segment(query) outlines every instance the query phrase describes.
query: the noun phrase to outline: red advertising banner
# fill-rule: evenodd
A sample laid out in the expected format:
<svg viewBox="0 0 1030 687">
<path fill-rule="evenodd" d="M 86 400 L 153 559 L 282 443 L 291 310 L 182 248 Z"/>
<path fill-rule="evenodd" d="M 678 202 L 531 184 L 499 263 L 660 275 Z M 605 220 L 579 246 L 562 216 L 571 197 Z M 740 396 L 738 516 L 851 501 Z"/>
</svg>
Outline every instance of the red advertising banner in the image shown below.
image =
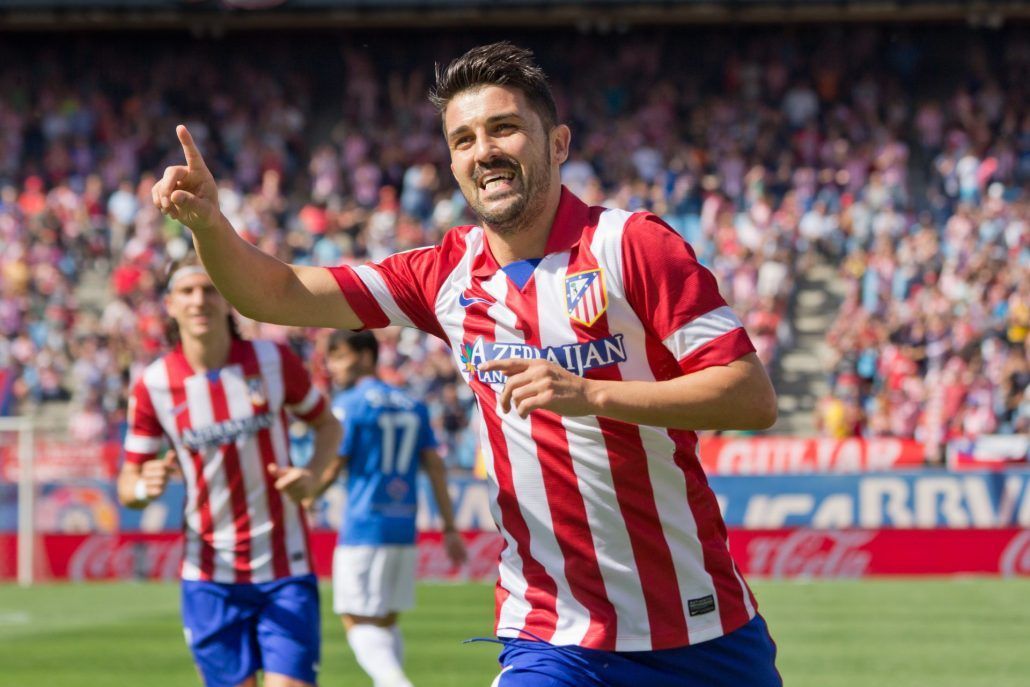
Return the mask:
<svg viewBox="0 0 1030 687">
<path fill-rule="evenodd" d="M 731 438 L 712 436 L 700 438 L 699 453 L 704 470 L 710 474 L 848 473 L 918 467 L 924 466 L 924 448 L 921 443 L 910 440 L 889 438 L 867 439 L 854 438 L 844 439 L 776 437 L 753 437 Z"/>
<path fill-rule="evenodd" d="M 77 581 L 123 579 L 174 580 L 179 576 L 182 553 L 182 536 L 173 532 L 156 533 L 86 534 L 45 534 L 36 538 L 37 560 L 35 575 L 42 580 L 53 579 Z M 473 580 L 493 580 L 496 576 L 498 558 L 504 540 L 495 532 L 463 532 L 469 560 L 459 568 L 452 566 L 446 555 L 439 532 L 427 532 L 418 534 L 419 555 L 417 575 L 420 579 Z M 312 549 L 315 571 L 321 577 L 331 577 L 332 557 L 337 537 L 335 532 L 323 530 L 312 532 Z M 17 539 L 15 534 L 0 534 L 0 580 L 13 579 L 16 573 Z"/>
<path fill-rule="evenodd" d="M 1010 576 L 1030 576 L 1030 530 L 1011 528 L 986 530 L 924 529 L 842 530 L 779 529 L 775 530 L 730 530 L 730 548 L 742 572 L 749 577 L 782 578 L 853 578 L 880 576 L 975 574 Z M 40 580 L 176 579 L 178 574 L 182 548 L 180 535 L 172 533 L 148 534 L 134 533 L 115 535 L 46 535 L 39 537 L 36 573 Z M 455 569 L 446 558 L 439 533 L 420 533 L 418 575 L 420 579 L 493 581 L 503 540 L 496 532 L 471 532 L 463 534 L 469 549 L 469 562 Z M 313 553 L 317 575 L 328 578 L 336 535 L 330 531 L 313 532 Z M 16 536 L 0 533 L 0 579 L 13 579 L 15 574 Z"/>
<path fill-rule="evenodd" d="M 40 482 L 60 481 L 75 478 L 110 480 L 116 476 L 122 446 L 116 442 L 81 444 L 43 440 L 36 442 L 33 460 L 33 472 L 35 481 Z M 0 444 L 0 479 L 11 482 L 17 482 L 19 478 L 19 466 L 17 441 Z"/>
<path fill-rule="evenodd" d="M 754 577 L 787 578 L 853 578 L 873 576 L 976 574 L 1011 576 L 1030 575 L 1030 530 L 1013 529 L 916 529 L 838 530 L 785 529 L 777 530 L 731 530 L 729 534 L 731 553 L 744 574 Z"/>
</svg>

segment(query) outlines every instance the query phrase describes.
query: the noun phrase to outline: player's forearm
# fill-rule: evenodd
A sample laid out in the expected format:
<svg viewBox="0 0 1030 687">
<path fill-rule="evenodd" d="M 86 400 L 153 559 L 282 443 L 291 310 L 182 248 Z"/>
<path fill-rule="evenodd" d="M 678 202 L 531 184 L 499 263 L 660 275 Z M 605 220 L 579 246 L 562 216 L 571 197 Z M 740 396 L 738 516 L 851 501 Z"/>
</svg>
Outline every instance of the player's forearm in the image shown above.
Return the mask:
<svg viewBox="0 0 1030 687">
<path fill-rule="evenodd" d="M 315 492 L 313 496 L 321 495 L 336 478 L 342 466 L 342 461 L 336 454 L 342 438 L 342 429 L 339 423 L 327 409 L 314 425 L 315 433 L 315 439 L 312 458 L 307 467 L 315 479 Z"/>
<path fill-rule="evenodd" d="M 769 428 L 776 420 L 776 395 L 760 362 L 741 359 L 727 366 L 717 366 L 671 380 L 658 382 L 590 380 L 587 384 L 587 396 L 597 415 L 635 424 L 691 430 L 757 430 Z"/>
<path fill-rule="evenodd" d="M 300 324 L 290 321 L 290 310 L 281 306 L 285 301 L 284 294 L 288 292 L 296 276 L 290 266 L 261 251 L 239 236 L 227 219 L 221 213 L 215 227 L 202 231 L 194 231 L 193 236 L 195 246 L 210 277 L 222 295 L 244 316 L 257 320 L 282 324 Z"/>
<path fill-rule="evenodd" d="M 429 479 L 440 514 L 444 531 L 456 531 L 453 506 L 447 486 L 446 470 L 441 458 L 437 457 L 436 461 L 428 462 L 425 467 L 427 476 Z"/>
</svg>

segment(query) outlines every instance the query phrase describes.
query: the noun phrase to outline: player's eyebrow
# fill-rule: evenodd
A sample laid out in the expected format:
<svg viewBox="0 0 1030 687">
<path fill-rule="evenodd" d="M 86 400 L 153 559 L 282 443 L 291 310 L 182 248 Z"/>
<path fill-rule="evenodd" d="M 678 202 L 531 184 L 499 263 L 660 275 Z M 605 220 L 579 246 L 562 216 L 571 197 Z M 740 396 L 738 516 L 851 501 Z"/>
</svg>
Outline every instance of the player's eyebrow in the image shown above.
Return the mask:
<svg viewBox="0 0 1030 687">
<path fill-rule="evenodd" d="M 513 119 L 522 120 L 521 115 L 515 111 L 491 115 L 486 121 L 486 124 L 494 124 L 501 120 Z M 450 140 L 471 130 L 470 126 L 466 124 L 462 124 L 447 133 L 447 139 Z"/>
</svg>

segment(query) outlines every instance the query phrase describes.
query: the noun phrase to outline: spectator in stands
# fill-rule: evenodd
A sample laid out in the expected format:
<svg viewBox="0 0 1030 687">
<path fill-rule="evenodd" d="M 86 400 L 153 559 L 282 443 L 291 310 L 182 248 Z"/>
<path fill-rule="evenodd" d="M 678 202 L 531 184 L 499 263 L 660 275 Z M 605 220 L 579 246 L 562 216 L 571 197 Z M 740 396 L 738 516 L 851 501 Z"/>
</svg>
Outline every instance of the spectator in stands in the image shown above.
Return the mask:
<svg viewBox="0 0 1030 687">
<path fill-rule="evenodd" d="M 977 414 L 989 407 L 998 431 L 1013 431 L 1022 400 L 1000 371 L 1016 368 L 1030 324 L 1030 247 L 1026 187 L 1030 174 L 1029 131 L 1022 83 L 1027 82 L 1025 39 L 1010 32 L 985 45 L 973 34 L 934 34 L 908 44 L 909 58 L 896 62 L 888 30 L 864 28 L 830 33 L 749 31 L 732 43 L 719 31 L 682 42 L 675 31 L 623 35 L 615 48 L 581 38 L 536 51 L 566 97 L 558 104 L 579 132 L 562 178 L 585 202 L 654 209 L 687 238 L 719 279 L 723 294 L 743 316 L 767 366 L 791 340 L 790 306 L 797 274 L 814 259 L 810 245 L 841 264 L 853 294 L 828 339 L 839 359 L 837 373 L 858 376 L 858 391 L 841 395 L 858 432 L 920 432 L 935 370 L 981 345 L 991 404 L 976 403 Z M 313 38 L 310 71 L 304 54 L 280 60 L 288 40 L 266 42 L 263 59 L 226 45 L 197 42 L 185 57 L 169 44 L 128 38 L 104 46 L 86 37 L 60 44 L 5 42 L 0 48 L 0 84 L 10 96 L 0 103 L 0 366 L 18 373 L 8 388 L 23 412 L 51 399 L 66 400 L 86 366 L 102 369 L 102 406 L 107 414 L 140 368 L 162 348 L 157 269 L 183 245 L 180 226 L 163 220 L 146 201 L 154 172 L 179 153 L 153 135 L 185 117 L 222 183 L 219 202 L 230 221 L 254 243 L 288 261 L 321 264 L 360 261 L 438 241 L 442 230 L 467 220 L 464 200 L 450 185 L 437 117 L 422 96 L 438 42 L 410 39 L 388 64 L 359 49 L 328 46 L 341 65 L 328 79 L 344 85 L 345 97 L 334 103 L 311 73 L 329 74 Z M 441 408 L 447 352 L 426 337 L 383 341 L 393 374 L 427 393 L 432 408 Z M 199 70 L 216 54 L 223 69 L 210 74 L 207 101 L 184 97 L 175 70 Z M 965 77 L 945 99 L 922 88 L 921 69 L 943 65 Z M 123 66 L 126 45 L 154 64 L 152 86 L 142 92 Z M 253 335 L 291 342 L 317 362 L 312 336 L 261 327 Z M 86 54 L 103 81 L 81 82 L 78 67 Z M 695 66 L 674 75 L 661 67 L 673 63 Z M 333 133 L 314 144 L 307 133 L 316 129 Z M 876 331 L 856 315 L 855 305 L 869 314 Z M 598 79 L 573 79 L 586 68 Z"/>
</svg>

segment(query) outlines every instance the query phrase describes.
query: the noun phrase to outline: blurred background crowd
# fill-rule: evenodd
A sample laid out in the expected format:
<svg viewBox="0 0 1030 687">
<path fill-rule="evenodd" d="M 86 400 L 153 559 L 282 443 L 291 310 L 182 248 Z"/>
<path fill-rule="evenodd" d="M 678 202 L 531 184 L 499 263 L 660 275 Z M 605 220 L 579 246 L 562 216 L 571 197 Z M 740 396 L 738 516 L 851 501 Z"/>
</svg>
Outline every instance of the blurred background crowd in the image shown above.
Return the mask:
<svg viewBox="0 0 1030 687">
<path fill-rule="evenodd" d="M 569 31 L 501 36 L 533 48 L 551 78 L 561 115 L 573 128 L 573 153 L 561 172 L 566 185 L 590 204 L 656 211 L 687 239 L 715 275 L 775 377 L 782 352 L 794 345 L 794 308 L 800 278 L 814 268 L 830 269 L 841 296 L 824 337 L 828 394 L 814 405 L 815 425 L 826 436 L 908 436 L 933 444 L 964 435 L 1030 432 L 1030 110 L 1030 38 L 1018 28 L 986 34 L 943 27 L 852 26 L 789 30 L 676 28 L 599 37 Z M 473 221 L 450 175 L 438 114 L 425 98 L 435 62 L 445 62 L 472 45 L 458 34 L 412 33 L 403 43 L 368 35 L 237 36 L 215 41 L 162 36 L 21 38 L 0 42 L 0 414 L 28 413 L 49 404 L 67 407 L 70 438 L 83 442 L 119 438 L 129 384 L 164 348 L 163 267 L 190 247 L 184 227 L 161 216 L 149 202 L 155 173 L 182 161 L 173 126 L 185 121 L 221 184 L 220 206 L 239 232 L 262 249 L 292 262 L 321 265 L 361 262 L 437 241 L 450 226 Z M 412 330 L 382 332 L 384 376 L 427 398 L 450 465 L 471 469 L 475 451 L 471 398 L 442 342 Z M 242 322 L 243 334 L 286 341 L 308 359 L 323 386 L 325 333 Z"/>
</svg>

